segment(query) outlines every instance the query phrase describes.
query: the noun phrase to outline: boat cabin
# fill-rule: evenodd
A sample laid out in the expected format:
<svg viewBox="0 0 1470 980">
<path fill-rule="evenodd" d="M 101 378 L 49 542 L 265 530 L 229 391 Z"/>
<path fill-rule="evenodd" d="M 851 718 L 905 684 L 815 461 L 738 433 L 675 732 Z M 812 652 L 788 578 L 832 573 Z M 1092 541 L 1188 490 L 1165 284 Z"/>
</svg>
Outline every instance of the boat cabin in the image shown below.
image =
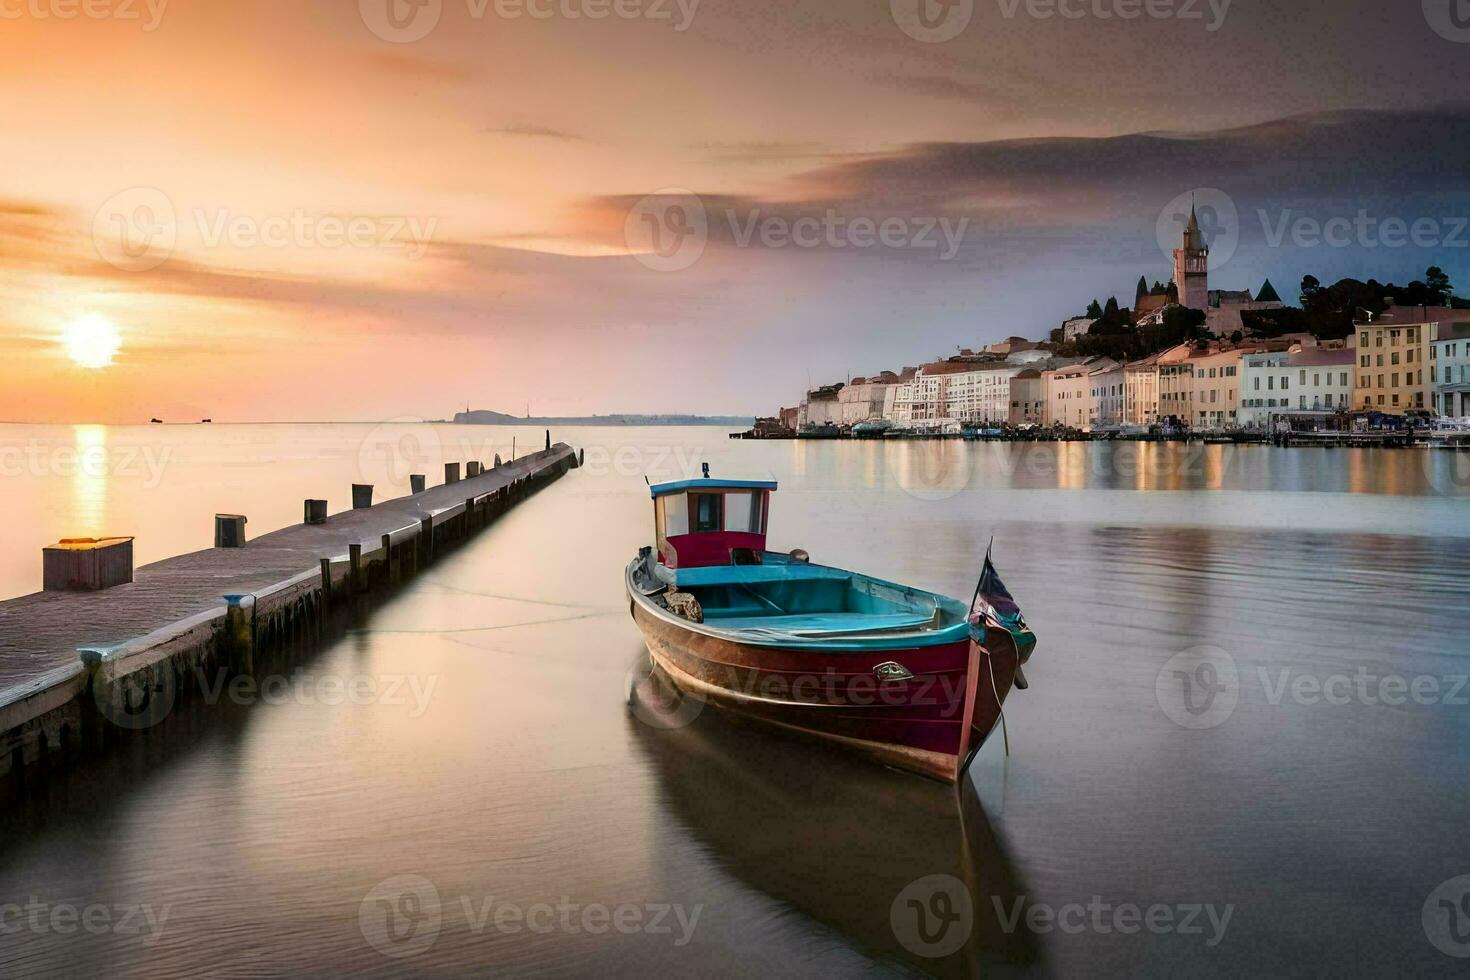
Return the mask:
<svg viewBox="0 0 1470 980">
<path fill-rule="evenodd" d="M 670 569 L 731 565 L 759 564 L 765 548 L 770 493 L 778 486 L 774 480 L 717 479 L 709 477 L 707 463 L 704 477 L 678 480 L 651 485 L 659 562 Z"/>
</svg>

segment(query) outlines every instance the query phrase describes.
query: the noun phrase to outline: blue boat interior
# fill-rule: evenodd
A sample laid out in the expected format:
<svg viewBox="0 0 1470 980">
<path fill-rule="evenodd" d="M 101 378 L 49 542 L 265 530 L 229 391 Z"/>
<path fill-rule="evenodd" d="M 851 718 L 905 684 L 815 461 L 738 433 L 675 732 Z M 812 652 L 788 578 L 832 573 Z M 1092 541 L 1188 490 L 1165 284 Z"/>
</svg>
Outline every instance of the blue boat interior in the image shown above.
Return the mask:
<svg viewBox="0 0 1470 980">
<path fill-rule="evenodd" d="M 657 565 L 653 575 L 681 592 L 693 594 L 702 609 L 704 622 L 709 627 L 739 631 L 768 631 L 812 637 L 900 632 L 964 632 L 967 606 L 948 597 L 875 579 L 855 572 L 793 560 L 788 554 L 763 552 L 760 564 L 715 566 L 673 570 Z"/>
</svg>

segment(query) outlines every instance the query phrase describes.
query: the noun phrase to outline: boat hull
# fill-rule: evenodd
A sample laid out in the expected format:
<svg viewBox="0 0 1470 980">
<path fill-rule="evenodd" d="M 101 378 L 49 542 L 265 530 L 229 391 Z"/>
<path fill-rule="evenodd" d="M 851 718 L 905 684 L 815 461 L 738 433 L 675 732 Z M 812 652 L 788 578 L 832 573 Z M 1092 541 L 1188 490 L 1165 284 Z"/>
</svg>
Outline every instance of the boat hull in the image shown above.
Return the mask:
<svg viewBox="0 0 1470 980">
<path fill-rule="evenodd" d="M 989 630 L 984 646 L 971 640 L 871 651 L 829 650 L 816 646 L 788 647 L 749 644 L 721 635 L 719 630 L 675 617 L 634 588 L 629 580 L 630 608 L 655 664 L 683 694 L 718 707 L 840 745 L 887 765 L 950 782 L 957 781 L 970 757 L 995 727 L 1019 665 L 1016 650 L 1002 631 Z M 874 668 L 896 662 L 913 676 L 900 680 L 884 680 Z"/>
</svg>

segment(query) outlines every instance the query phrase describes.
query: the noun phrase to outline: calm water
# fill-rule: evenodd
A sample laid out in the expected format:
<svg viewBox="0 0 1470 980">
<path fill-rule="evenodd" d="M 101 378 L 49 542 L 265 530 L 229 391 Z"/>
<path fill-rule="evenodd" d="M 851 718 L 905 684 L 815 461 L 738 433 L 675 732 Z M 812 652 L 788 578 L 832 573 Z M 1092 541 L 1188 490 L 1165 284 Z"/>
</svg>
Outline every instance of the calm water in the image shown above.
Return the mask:
<svg viewBox="0 0 1470 980">
<path fill-rule="evenodd" d="M 0 858 L 0 970 L 9 975 L 553 974 L 1026 974 L 1461 973 L 1470 944 L 1470 841 L 1470 665 L 1465 461 L 1446 454 L 1178 447 L 729 442 L 721 429 L 586 429 L 553 433 L 588 450 L 588 466 L 530 500 L 276 683 L 203 711 L 181 709 L 163 726 L 8 812 Z M 960 793 L 751 728 L 670 706 L 641 674 L 641 643 L 621 594 L 621 567 L 651 531 L 644 471 L 667 476 L 704 458 L 719 472 L 771 471 L 783 482 L 772 507 L 772 546 L 956 595 L 969 594 L 987 541 L 1040 638 L 1026 690 L 1007 702 L 1010 757 L 992 740 Z M 436 427 L 215 427 L 173 429 L 0 428 L 0 462 L 11 447 L 105 446 L 106 469 L 7 473 L 0 494 L 11 515 L 0 593 L 34 589 L 41 544 L 64 533 L 138 533 L 141 561 L 207 544 L 214 511 L 246 512 L 254 535 L 298 519 L 301 497 L 324 495 L 342 507 L 351 481 L 398 483 L 449 458 L 508 454 L 511 435 L 539 443 L 540 431 Z M 157 478 L 118 471 L 117 447 L 168 457 Z"/>
</svg>

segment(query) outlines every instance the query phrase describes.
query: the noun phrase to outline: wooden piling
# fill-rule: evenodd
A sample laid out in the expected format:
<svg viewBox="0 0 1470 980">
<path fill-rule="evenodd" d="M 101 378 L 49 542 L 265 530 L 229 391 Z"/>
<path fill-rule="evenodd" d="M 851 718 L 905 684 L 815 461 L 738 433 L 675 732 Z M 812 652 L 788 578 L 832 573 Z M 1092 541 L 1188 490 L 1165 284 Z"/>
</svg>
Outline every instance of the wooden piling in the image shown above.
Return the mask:
<svg viewBox="0 0 1470 980">
<path fill-rule="evenodd" d="M 426 488 L 426 477 L 421 474 L 410 475 L 410 486 L 411 494 L 415 495 L 423 493 Z"/>
<path fill-rule="evenodd" d="M 371 508 L 374 489 L 374 485 L 352 484 L 352 503 L 353 509 L 366 509 Z"/>
<path fill-rule="evenodd" d="M 362 543 L 354 542 L 349 545 L 350 582 L 349 593 L 355 595 L 363 592 L 362 567 Z"/>
<path fill-rule="evenodd" d="M 224 596 L 226 603 L 226 639 L 230 654 L 229 659 L 233 672 L 238 675 L 248 675 L 253 673 L 253 666 L 255 642 L 253 618 L 253 606 L 247 610 L 243 601 L 251 596 L 243 594 L 228 594 Z"/>
</svg>

